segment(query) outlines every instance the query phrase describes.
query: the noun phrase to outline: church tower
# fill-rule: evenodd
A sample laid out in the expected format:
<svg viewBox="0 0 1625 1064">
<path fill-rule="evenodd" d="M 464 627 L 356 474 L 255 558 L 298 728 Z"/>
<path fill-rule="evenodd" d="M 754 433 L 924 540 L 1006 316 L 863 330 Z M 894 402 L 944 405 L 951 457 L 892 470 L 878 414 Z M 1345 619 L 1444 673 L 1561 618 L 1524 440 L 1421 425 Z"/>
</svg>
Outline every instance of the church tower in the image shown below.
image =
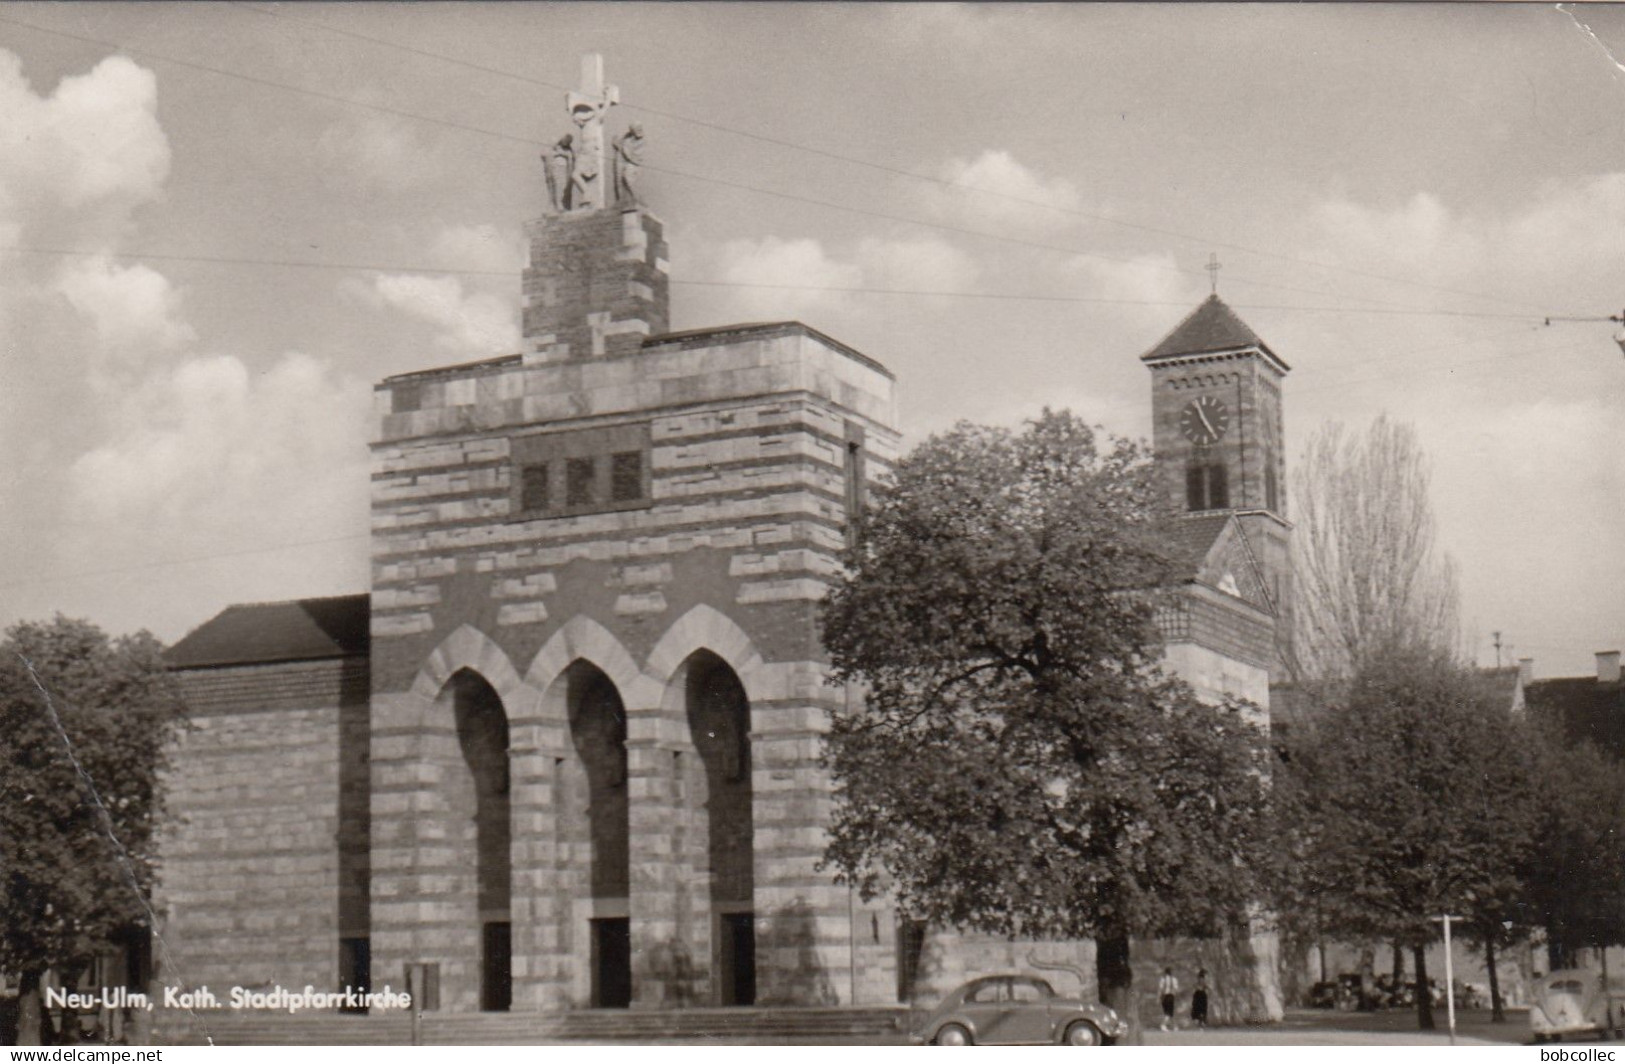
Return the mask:
<svg viewBox="0 0 1625 1064">
<path fill-rule="evenodd" d="M 1141 358 L 1152 374 L 1154 446 L 1164 490 L 1190 531 L 1200 527 L 1214 530 L 1210 545 L 1217 546 L 1218 531 L 1234 516 L 1245 566 L 1231 566 L 1233 583 L 1224 589 L 1261 607 L 1274 618 L 1274 647 L 1269 664 L 1272 681 L 1283 678 L 1283 660 L 1290 635 L 1290 525 L 1287 521 L 1282 386 L 1290 367 L 1214 293 Z M 1237 568 L 1253 571 L 1248 580 Z"/>
<path fill-rule="evenodd" d="M 529 225 L 521 349 L 478 362 L 403 372 L 377 385 L 372 517 L 370 962 L 379 973 L 432 964 L 441 1008 L 451 1012 L 872 1003 L 894 997 L 892 918 L 820 872 L 831 798 L 819 737 L 845 694 L 827 683 L 818 614 L 871 479 L 885 477 L 899 450 L 892 374 L 877 361 L 794 320 L 670 332 L 668 244 L 640 189 L 644 132 L 637 122 L 612 138 L 605 126 L 620 95 L 593 54 L 565 101 L 570 127 L 546 152 L 547 212 Z"/>
</svg>

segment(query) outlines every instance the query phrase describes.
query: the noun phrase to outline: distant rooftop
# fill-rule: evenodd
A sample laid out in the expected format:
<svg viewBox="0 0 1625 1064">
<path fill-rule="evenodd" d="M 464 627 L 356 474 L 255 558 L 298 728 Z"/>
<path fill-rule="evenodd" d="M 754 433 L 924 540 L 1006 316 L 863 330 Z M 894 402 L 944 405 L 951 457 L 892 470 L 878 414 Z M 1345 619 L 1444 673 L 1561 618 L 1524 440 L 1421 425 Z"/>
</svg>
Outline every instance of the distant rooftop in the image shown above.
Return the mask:
<svg viewBox="0 0 1625 1064">
<path fill-rule="evenodd" d="M 166 662 L 174 669 L 330 659 L 368 654 L 370 645 L 370 595 L 359 594 L 281 602 L 232 605 L 188 634 L 165 652 Z"/>
<path fill-rule="evenodd" d="M 491 358 L 456 364 L 436 367 L 394 375 L 384 379 L 381 386 L 404 381 L 421 381 L 444 377 L 454 377 L 493 372 L 521 364 L 523 357 L 519 354 L 511 354 Z"/>
<path fill-rule="evenodd" d="M 1142 357 L 1142 361 L 1149 362 L 1172 358 L 1236 351 L 1252 348 L 1262 351 L 1284 371 L 1290 369 L 1244 321 L 1215 294 L 1205 300 L 1156 345 Z"/>
<path fill-rule="evenodd" d="M 1600 681 L 1596 675 L 1534 680 L 1525 685 L 1525 699 L 1530 713 L 1554 716 L 1560 721 L 1567 739 L 1590 741 L 1617 758 L 1625 758 L 1625 685 L 1618 680 Z"/>
</svg>

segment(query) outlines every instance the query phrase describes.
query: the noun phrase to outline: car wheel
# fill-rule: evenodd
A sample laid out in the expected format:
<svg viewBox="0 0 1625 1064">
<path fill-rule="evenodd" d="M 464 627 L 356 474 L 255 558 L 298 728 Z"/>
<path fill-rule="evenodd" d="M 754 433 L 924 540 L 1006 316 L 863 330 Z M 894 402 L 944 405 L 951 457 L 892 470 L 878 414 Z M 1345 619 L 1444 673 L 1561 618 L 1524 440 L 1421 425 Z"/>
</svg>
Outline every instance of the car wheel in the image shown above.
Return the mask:
<svg viewBox="0 0 1625 1064">
<path fill-rule="evenodd" d="M 1066 1030 L 1063 1044 L 1075 1046 L 1100 1046 L 1103 1041 L 1102 1033 L 1093 1025 L 1086 1021 L 1079 1021 L 1070 1025 Z"/>
<path fill-rule="evenodd" d="M 948 1024 L 938 1031 L 935 1040 L 935 1044 L 941 1046 L 967 1046 L 972 1044 L 969 1032 L 963 1027 L 956 1024 Z"/>
</svg>

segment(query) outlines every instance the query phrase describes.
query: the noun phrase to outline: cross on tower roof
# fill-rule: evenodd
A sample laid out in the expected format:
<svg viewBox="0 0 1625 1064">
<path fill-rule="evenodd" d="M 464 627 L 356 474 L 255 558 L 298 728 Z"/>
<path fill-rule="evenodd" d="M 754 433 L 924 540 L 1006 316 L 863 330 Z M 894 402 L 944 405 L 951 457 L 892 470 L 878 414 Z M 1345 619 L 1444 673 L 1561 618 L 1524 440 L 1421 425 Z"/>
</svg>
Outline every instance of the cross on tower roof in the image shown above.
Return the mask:
<svg viewBox="0 0 1625 1064">
<path fill-rule="evenodd" d="M 1210 252 L 1209 260 L 1207 264 L 1204 268 L 1210 273 L 1210 294 L 1216 295 L 1217 287 L 1217 278 L 1221 265 L 1215 252 Z"/>
</svg>

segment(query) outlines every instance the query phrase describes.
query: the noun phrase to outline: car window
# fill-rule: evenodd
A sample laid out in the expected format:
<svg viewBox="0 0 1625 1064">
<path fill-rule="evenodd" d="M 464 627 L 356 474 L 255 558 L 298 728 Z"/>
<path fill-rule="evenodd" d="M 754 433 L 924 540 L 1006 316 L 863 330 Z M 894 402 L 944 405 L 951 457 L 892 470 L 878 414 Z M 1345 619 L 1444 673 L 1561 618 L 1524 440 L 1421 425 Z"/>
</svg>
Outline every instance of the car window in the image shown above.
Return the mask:
<svg viewBox="0 0 1625 1064">
<path fill-rule="evenodd" d="M 1048 987 L 1033 980 L 1018 979 L 1011 982 L 1012 1000 L 1019 1002 L 1036 1002 L 1045 1000 L 1052 995 L 1048 992 Z"/>
<path fill-rule="evenodd" d="M 966 997 L 967 1002 L 978 1003 L 993 1003 L 1001 1000 L 1002 981 L 992 980 L 975 987 Z"/>
</svg>

